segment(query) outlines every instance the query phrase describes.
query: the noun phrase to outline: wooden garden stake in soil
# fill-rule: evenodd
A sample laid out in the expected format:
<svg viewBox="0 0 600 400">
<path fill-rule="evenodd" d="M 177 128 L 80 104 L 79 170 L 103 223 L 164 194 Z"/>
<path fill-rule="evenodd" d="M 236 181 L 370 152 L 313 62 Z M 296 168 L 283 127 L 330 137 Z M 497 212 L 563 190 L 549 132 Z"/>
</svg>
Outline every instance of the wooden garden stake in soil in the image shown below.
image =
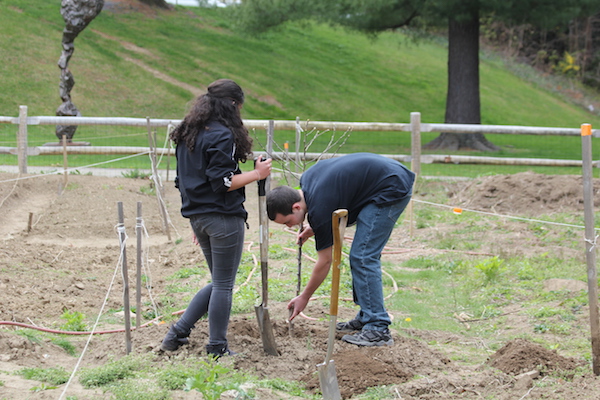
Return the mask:
<svg viewBox="0 0 600 400">
<path fill-rule="evenodd" d="M 131 326 L 130 315 L 129 292 L 129 285 L 127 269 L 126 247 L 125 242 L 126 237 L 124 225 L 123 203 L 118 201 L 118 227 L 117 229 L 119 234 L 120 248 L 122 260 L 123 291 L 124 307 L 125 331 L 126 354 L 130 353 L 132 348 L 131 339 Z"/>
<path fill-rule="evenodd" d="M 321 364 L 317 365 L 321 391 L 325 400 L 340 400 L 341 398 L 334 361 L 332 357 L 337 320 L 339 291 L 340 267 L 345 227 L 346 229 L 348 211 L 344 209 L 335 210 L 332 216 L 333 249 L 332 276 L 330 308 L 330 321 L 327 350 L 325 361 Z"/>
<path fill-rule="evenodd" d="M 297 259 L 297 283 L 296 296 L 300 295 L 302 281 L 301 277 L 302 261 L 302 244 L 298 244 Z M 289 333 L 290 337 L 293 337 L 293 321 L 289 319 Z M 299 230 L 300 234 L 303 230 L 303 225 L 301 223 Z M 293 307 L 289 311 L 289 316 L 291 317 L 293 311 Z"/>
<path fill-rule="evenodd" d="M 137 251 L 136 264 L 136 328 L 139 328 L 141 324 L 141 277 L 142 255 L 142 202 L 137 202 L 136 234 L 137 244 L 136 253 Z"/>
<path fill-rule="evenodd" d="M 582 150 L 583 184 L 585 231 L 587 272 L 589 306 L 593 364 L 593 371 L 596 376 L 600 375 L 600 331 L 598 301 L 598 282 L 596 266 L 596 233 L 594 227 L 593 196 L 592 161 L 592 131 L 590 123 L 581 125 Z"/>
</svg>

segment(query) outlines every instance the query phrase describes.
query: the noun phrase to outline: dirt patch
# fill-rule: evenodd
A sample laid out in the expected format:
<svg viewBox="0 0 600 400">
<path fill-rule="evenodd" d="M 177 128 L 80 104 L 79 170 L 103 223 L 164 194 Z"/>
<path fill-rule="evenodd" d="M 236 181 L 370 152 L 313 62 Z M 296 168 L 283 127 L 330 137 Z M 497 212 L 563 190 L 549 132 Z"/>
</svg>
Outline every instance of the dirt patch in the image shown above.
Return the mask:
<svg viewBox="0 0 600 400">
<path fill-rule="evenodd" d="M 583 211 L 583 185 L 581 176 L 567 175 L 544 175 L 531 172 L 525 172 L 512 175 L 481 177 L 467 183 L 456 194 L 456 198 L 463 207 L 497 213 L 524 216 L 532 216 L 564 212 Z M 600 181 L 596 179 L 594 183 L 594 195 L 600 190 Z M 595 207 L 600 206 L 600 196 L 595 196 Z"/>
<path fill-rule="evenodd" d="M 171 182 L 166 182 L 164 199 L 169 218 L 171 241 L 167 238 L 156 196 L 148 194 L 149 180 L 70 175 L 67 187 L 63 190 L 63 177 L 50 175 L 21 180 L 15 174 L 0 174 L 0 331 L 0 391 L 5 398 L 19 398 L 25 391 L 30 399 L 57 398 L 60 388 L 36 393 L 30 390 L 35 384 L 10 373 L 24 367 L 62 367 L 71 371 L 77 361 L 51 340 L 34 342 L 17 331 L 58 329 L 64 310 L 78 311 L 88 316 L 123 308 L 123 287 L 118 263 L 121 252 L 117 225 L 117 203 L 123 203 L 127 239 L 125 245 L 129 262 L 131 286 L 136 278 L 136 215 L 138 202 L 143 203 L 144 261 L 158 311 L 163 310 L 162 297 L 174 282 L 169 277 L 184 269 L 203 264 L 201 252 L 192 244 L 188 222 L 179 215 L 180 198 Z M 443 332 L 395 329 L 393 346 L 378 348 L 361 348 L 336 340 L 333 357 L 343 398 L 351 398 L 375 386 L 390 387 L 389 398 L 417 399 L 476 398 L 514 399 L 522 397 L 532 386 L 523 388 L 516 385 L 518 374 L 532 370 L 573 372 L 573 382 L 561 386 L 561 394 L 556 397 L 556 387 L 538 386 L 531 398 L 600 398 L 600 386 L 593 374 L 574 375 L 582 363 L 524 340 L 509 341 L 498 352 L 489 352 L 488 362 L 476 363 L 464 362 L 472 343 L 485 349 L 487 339 Z M 287 322 L 286 298 L 268 302 L 280 356 L 265 356 L 254 312 L 232 316 L 229 332 L 230 347 L 239 354 L 224 361 L 236 368 L 261 377 L 298 381 L 306 385 L 307 393 L 318 393 L 317 364 L 324 362 L 329 320 L 327 299 L 313 300 L 305 311 L 308 318 L 297 318 L 290 333 Z M 550 177 L 526 173 L 509 176 L 487 177 L 467 182 L 443 183 L 451 198 L 465 207 L 502 213 L 536 215 L 555 212 L 581 212 L 581 188 L 576 177 Z M 154 363 L 175 363 L 182 357 L 204 357 L 208 329 L 206 320 L 200 320 L 192 333 L 189 345 L 173 353 L 161 352 L 158 345 L 168 330 L 168 323 L 150 323 L 132 332 L 133 353 L 151 354 Z M 126 353 L 122 321 L 112 318 L 103 318 L 80 366 L 99 366 Z M 430 254 L 437 251 L 407 239 L 405 229 L 397 229 L 389 245 L 403 251 L 390 251 L 383 256 L 398 263 L 419 254 Z M 251 188 L 247 190 L 247 208 L 250 214 L 245 257 L 256 260 L 259 254 L 258 239 L 257 196 Z M 82 399 L 104 398 L 102 394 L 74 384 L 67 394 Z M 286 262 L 275 258 L 269 263 L 273 276 L 296 273 Z M 273 226 L 272 244 L 284 249 L 290 242 L 288 233 Z M 352 319 L 356 310 L 349 299 L 342 299 L 338 320 Z M 260 391 L 260 399 L 294 399 L 290 394 Z M 260 269 L 252 271 L 246 282 L 260 292 Z M 187 305 L 186 295 L 170 292 L 169 296 L 183 308 Z M 452 354 L 446 354 L 429 344 L 438 342 L 452 345 Z M 84 349 L 87 336 L 71 336 L 79 352 Z M 198 286 L 199 282 L 181 280 L 177 284 Z M 175 391 L 172 398 L 186 398 L 184 391 Z M 143 311 L 152 311 L 149 303 Z M 132 302 L 136 292 L 131 287 Z"/>
</svg>

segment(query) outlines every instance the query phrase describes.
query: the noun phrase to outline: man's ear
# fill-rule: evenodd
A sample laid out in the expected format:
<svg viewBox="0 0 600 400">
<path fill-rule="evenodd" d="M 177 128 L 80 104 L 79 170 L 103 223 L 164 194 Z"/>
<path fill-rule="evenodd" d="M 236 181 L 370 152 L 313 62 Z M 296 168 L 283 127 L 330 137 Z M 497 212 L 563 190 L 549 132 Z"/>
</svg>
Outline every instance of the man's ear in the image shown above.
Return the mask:
<svg viewBox="0 0 600 400">
<path fill-rule="evenodd" d="M 301 203 L 299 202 L 297 202 L 292 205 L 292 212 L 294 212 L 302 209 Z"/>
</svg>

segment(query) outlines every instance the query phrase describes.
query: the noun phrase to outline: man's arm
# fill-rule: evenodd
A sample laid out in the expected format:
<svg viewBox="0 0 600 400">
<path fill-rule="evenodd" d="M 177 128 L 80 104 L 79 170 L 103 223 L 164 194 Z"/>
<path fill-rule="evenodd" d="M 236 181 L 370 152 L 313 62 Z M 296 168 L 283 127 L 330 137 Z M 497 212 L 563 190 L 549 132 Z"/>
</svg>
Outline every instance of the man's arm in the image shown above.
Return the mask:
<svg viewBox="0 0 600 400">
<path fill-rule="evenodd" d="M 293 310 L 289 320 L 291 320 L 304 310 L 311 297 L 328 275 L 332 261 L 332 247 L 327 248 L 319 251 L 317 260 L 308 283 L 300 295 L 291 300 L 288 304 L 287 308 Z"/>
</svg>

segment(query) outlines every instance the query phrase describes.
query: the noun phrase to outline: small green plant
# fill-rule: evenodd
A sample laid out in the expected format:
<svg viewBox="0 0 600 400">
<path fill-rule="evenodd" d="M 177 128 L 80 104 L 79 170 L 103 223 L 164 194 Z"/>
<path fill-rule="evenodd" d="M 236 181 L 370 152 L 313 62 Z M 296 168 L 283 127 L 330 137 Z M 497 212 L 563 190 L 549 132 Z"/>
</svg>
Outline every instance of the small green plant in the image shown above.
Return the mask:
<svg viewBox="0 0 600 400">
<path fill-rule="evenodd" d="M 137 179 L 148 179 L 152 175 L 149 173 L 141 172 L 137 168 L 126 172 L 122 172 L 122 176 L 126 178 Z"/>
<path fill-rule="evenodd" d="M 39 334 L 38 332 L 30 330 L 22 329 L 24 330 L 19 330 L 18 329 L 17 334 L 26 338 L 31 342 L 34 343 L 40 344 L 42 343 L 42 339 L 40 339 Z"/>
<path fill-rule="evenodd" d="M 68 354 L 72 356 L 76 356 L 77 355 L 77 351 L 74 345 L 66 339 L 64 338 L 54 338 L 56 339 L 52 339 L 52 342 L 65 350 Z"/>
<path fill-rule="evenodd" d="M 134 376 L 135 371 L 140 368 L 141 361 L 131 357 L 125 357 L 119 360 L 111 362 L 101 367 L 82 370 L 79 380 L 82 385 L 87 388 L 101 387 L 115 382 L 121 380 Z"/>
<path fill-rule="evenodd" d="M 31 388 L 30 390 L 37 393 L 38 392 L 40 392 L 46 390 L 56 389 L 58 387 L 54 386 L 49 386 L 44 383 L 43 383 L 39 385 L 41 386 L 36 386 Z"/>
<path fill-rule="evenodd" d="M 198 267 L 193 266 L 195 267 L 187 267 L 181 268 L 174 273 L 169 279 L 185 279 L 190 277 L 194 275 L 198 275 L 202 276 L 206 274 L 206 270 Z"/>
<path fill-rule="evenodd" d="M 17 373 L 22 376 L 26 379 L 32 380 L 36 380 L 54 385 L 60 385 L 68 381 L 69 375 L 63 368 L 50 368 L 46 369 L 38 368 L 25 368 L 18 371 Z"/>
<path fill-rule="evenodd" d="M 481 263 L 474 266 L 485 275 L 485 283 L 486 285 L 496 281 L 501 271 L 502 266 L 504 261 L 495 256 L 495 257 L 485 260 Z"/>
<path fill-rule="evenodd" d="M 65 319 L 67 322 L 61 326 L 61 329 L 67 331 L 87 331 L 87 326 L 84 321 L 85 316 L 81 312 L 65 310 L 61 316 L 61 318 Z"/>
<path fill-rule="evenodd" d="M 153 185 L 152 184 L 148 186 L 144 186 L 140 187 L 140 192 L 147 195 L 155 195 L 156 193 L 156 191 Z"/>
<path fill-rule="evenodd" d="M 117 381 L 109 385 L 104 389 L 113 395 L 108 398 L 115 399 L 142 400 L 170 400 L 172 397 L 168 389 L 159 387 L 153 379 L 144 378 L 136 376 L 132 378 Z"/>
<path fill-rule="evenodd" d="M 561 314 L 563 311 L 558 309 L 547 307 L 544 306 L 534 311 L 533 316 L 536 318 L 546 318 Z"/>
<path fill-rule="evenodd" d="M 301 385 L 298 381 L 289 381 L 277 378 L 275 379 L 271 379 L 265 380 L 258 382 L 258 386 L 284 392 L 289 395 L 294 396 L 305 398 L 307 397 L 307 392 L 305 387 Z"/>
<path fill-rule="evenodd" d="M 198 373 L 192 377 L 187 379 L 186 384 L 186 391 L 197 390 L 202 394 L 202 398 L 206 400 L 216 400 L 220 398 L 222 393 L 229 390 L 236 390 L 240 394 L 235 398 L 247 398 L 246 393 L 240 388 L 239 376 L 233 374 L 230 369 L 217 363 L 215 359 L 209 358 L 209 362 L 204 362 Z"/>
<path fill-rule="evenodd" d="M 389 387 L 383 386 L 376 387 L 367 388 L 366 392 L 356 397 L 361 400 L 377 400 L 385 398 L 389 398 L 393 396 L 393 392 L 391 391 Z"/>
</svg>

